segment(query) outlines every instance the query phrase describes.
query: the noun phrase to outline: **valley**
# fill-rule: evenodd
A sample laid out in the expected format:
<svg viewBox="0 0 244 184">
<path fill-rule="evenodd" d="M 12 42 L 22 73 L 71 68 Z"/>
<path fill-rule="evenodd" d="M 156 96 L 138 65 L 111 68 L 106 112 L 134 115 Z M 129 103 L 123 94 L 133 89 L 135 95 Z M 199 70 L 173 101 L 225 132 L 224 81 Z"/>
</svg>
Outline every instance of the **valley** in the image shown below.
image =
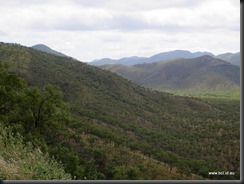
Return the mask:
<svg viewBox="0 0 244 184">
<path fill-rule="evenodd" d="M 3 104 L 0 119 L 1 124 L 12 127 L 14 133 L 19 132 L 23 138 L 24 142 L 29 142 L 58 162 L 61 161 L 64 170 L 72 179 L 107 180 L 202 180 L 210 179 L 225 180 L 240 179 L 240 95 L 238 91 L 240 87 L 240 68 L 210 56 L 202 56 L 195 58 L 169 60 L 165 62 L 140 64 L 132 66 L 108 65 L 97 67 L 78 61 L 70 57 L 54 55 L 16 44 L 9 44 L 0 42 L 0 48 L 1 76 L 20 84 L 20 88 L 15 88 L 13 84 L 0 80 L 0 93 L 9 98 L 1 98 Z M 33 126 L 33 122 L 35 109 L 30 107 L 42 107 L 42 103 L 46 104 L 46 110 L 40 122 L 43 126 L 37 127 Z M 233 171 L 236 175 L 208 175 L 215 171 Z M 41 101 L 49 95 L 51 95 L 48 103 Z M 19 83 L 15 76 L 24 81 Z M 5 72 L 4 64 L 9 65 Z M 8 89 L 12 93 L 5 93 Z M 199 85 L 199 79 L 203 80 Z M 225 90 L 229 93 L 221 93 Z M 22 99 L 33 99 L 27 101 Z M 184 68 L 183 73 L 180 68 Z M 195 88 L 196 92 L 192 92 Z M 208 95 L 204 96 L 208 91 Z"/>
</svg>

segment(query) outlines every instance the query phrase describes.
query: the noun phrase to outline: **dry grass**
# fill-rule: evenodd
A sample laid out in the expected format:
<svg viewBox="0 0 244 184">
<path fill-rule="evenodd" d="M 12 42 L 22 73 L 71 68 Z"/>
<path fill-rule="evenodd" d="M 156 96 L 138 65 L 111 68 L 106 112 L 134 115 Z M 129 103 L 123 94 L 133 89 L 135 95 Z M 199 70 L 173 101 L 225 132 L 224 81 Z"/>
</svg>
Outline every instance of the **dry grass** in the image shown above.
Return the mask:
<svg viewBox="0 0 244 184">
<path fill-rule="evenodd" d="M 41 153 L 39 149 L 35 149 L 31 144 L 24 144 L 20 135 L 13 135 L 10 128 L 3 127 L 0 121 L 0 180 L 37 180 L 60 179 L 71 179 L 70 174 L 65 173 L 62 165 L 51 159 L 50 159 L 48 155 Z"/>
</svg>

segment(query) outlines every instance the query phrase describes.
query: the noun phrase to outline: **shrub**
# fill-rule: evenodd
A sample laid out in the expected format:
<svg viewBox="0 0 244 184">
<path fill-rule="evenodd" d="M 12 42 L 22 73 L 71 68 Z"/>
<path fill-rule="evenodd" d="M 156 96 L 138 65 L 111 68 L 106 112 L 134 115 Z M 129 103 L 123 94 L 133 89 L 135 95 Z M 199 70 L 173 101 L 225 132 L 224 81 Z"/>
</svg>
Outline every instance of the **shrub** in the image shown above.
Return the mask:
<svg viewBox="0 0 244 184">
<path fill-rule="evenodd" d="M 14 135 L 10 127 L 5 127 L 0 123 L 0 180 L 50 180 L 54 179 L 63 180 L 71 179 L 71 175 L 66 173 L 65 172 L 61 163 L 57 163 L 53 158 L 50 158 L 48 154 L 43 154 L 38 148 L 34 148 L 31 143 L 23 144 L 23 137 L 18 133 Z"/>
</svg>

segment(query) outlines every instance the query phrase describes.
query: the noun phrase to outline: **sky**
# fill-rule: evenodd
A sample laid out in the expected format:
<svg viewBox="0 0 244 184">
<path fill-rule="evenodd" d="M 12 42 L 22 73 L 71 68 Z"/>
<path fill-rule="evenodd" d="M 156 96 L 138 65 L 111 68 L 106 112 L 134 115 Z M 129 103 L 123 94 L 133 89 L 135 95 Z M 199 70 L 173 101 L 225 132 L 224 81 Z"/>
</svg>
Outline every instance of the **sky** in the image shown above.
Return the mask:
<svg viewBox="0 0 244 184">
<path fill-rule="evenodd" d="M 32 46 L 36 44 L 44 44 L 55 50 L 63 53 L 84 62 L 92 61 L 96 59 L 107 58 L 118 59 L 124 57 L 136 56 L 147 57 L 160 53 L 179 49 L 193 52 L 200 51 L 206 51 L 211 52 L 216 55 L 228 52 L 236 53 L 240 51 L 240 0 L 0 0 L 0 10 L 1 14 L 0 23 L 0 41 L 10 43 L 16 43 L 27 46 Z"/>
</svg>

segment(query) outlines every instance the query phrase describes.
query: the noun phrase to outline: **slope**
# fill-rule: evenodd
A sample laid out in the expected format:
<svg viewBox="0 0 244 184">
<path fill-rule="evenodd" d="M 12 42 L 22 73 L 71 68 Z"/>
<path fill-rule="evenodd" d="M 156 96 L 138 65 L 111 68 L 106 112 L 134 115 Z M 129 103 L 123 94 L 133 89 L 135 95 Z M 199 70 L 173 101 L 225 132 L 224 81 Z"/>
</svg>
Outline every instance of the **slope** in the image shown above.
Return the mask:
<svg viewBox="0 0 244 184">
<path fill-rule="evenodd" d="M 67 56 L 63 54 L 54 50 L 47 46 L 43 44 L 38 44 L 31 47 L 37 50 L 51 54 L 53 54 L 59 56 Z"/>
<path fill-rule="evenodd" d="M 97 66 L 100 66 L 106 64 L 117 64 L 128 65 L 132 65 L 145 62 L 148 59 L 145 57 L 141 57 L 134 56 L 130 57 L 127 57 L 116 60 L 116 59 L 105 58 L 96 60 L 89 62 L 89 64 Z"/>
<path fill-rule="evenodd" d="M 206 55 L 213 56 L 213 54 L 209 52 L 193 52 L 193 53 L 189 51 L 185 50 L 174 50 L 176 51 L 172 51 L 160 53 L 150 57 L 150 59 L 149 57 L 147 63 L 150 63 L 159 61 L 172 59 L 177 58 L 193 58 L 202 56 Z"/>
<path fill-rule="evenodd" d="M 9 64 L 11 72 L 15 72 L 26 80 L 30 86 L 37 86 L 42 89 L 45 84 L 55 84 L 62 90 L 65 100 L 71 104 L 72 121 L 60 125 L 60 129 L 51 129 L 44 133 L 49 135 L 44 138 L 49 146 L 50 154 L 63 161 L 67 171 L 72 172 L 72 177 L 94 179 L 133 179 L 182 179 L 186 178 L 192 179 L 194 173 L 210 179 L 215 176 L 208 176 L 208 171 L 215 170 L 234 170 L 238 173 L 239 165 L 238 161 L 239 155 L 239 119 L 238 102 L 229 102 L 225 104 L 210 104 L 200 100 L 175 96 L 146 89 L 112 73 L 66 57 L 61 57 L 40 52 L 33 49 L 16 45 L 0 43 L 0 60 Z M 148 161 L 155 166 L 157 161 L 164 171 L 162 175 L 154 176 L 156 171 L 151 170 L 156 167 L 149 166 L 140 159 L 135 162 L 131 162 L 132 158 L 138 152 Z M 177 168 L 178 175 L 173 168 Z M 233 180 L 233 176 L 226 178 Z M 167 165 L 169 169 L 162 168 Z M 231 148 L 231 154 L 227 154 Z M 185 177 L 180 173 L 186 173 Z M 229 108 L 231 104 L 234 108 Z M 235 178 L 240 177 L 236 174 Z M 127 158 L 126 155 L 132 155 Z"/>
<path fill-rule="evenodd" d="M 119 66 L 120 65 L 111 66 L 107 65 L 101 66 L 103 69 L 107 69 L 116 73 L 143 86 L 148 87 L 159 90 L 183 90 L 214 91 L 239 90 L 240 82 L 240 67 L 232 65 L 222 60 L 216 59 L 210 56 L 201 56 L 201 57 L 190 59 L 179 59 L 174 61 L 168 62 L 163 61 L 149 64 L 141 64 L 135 65 L 131 67 Z"/>
<path fill-rule="evenodd" d="M 240 66 L 240 52 L 236 52 L 238 53 L 228 53 L 222 54 L 215 56 L 215 57 L 219 59 L 224 60 L 234 65 Z"/>
<path fill-rule="evenodd" d="M 70 174 L 66 174 L 64 171 L 63 166 L 52 159 L 50 159 L 48 155 L 44 154 L 38 149 L 33 148 L 32 144 L 25 144 L 22 136 L 18 134 L 14 135 L 12 129 L 3 127 L 0 122 L 0 180 L 48 180 L 55 179 L 70 180 L 71 178 Z"/>
</svg>

